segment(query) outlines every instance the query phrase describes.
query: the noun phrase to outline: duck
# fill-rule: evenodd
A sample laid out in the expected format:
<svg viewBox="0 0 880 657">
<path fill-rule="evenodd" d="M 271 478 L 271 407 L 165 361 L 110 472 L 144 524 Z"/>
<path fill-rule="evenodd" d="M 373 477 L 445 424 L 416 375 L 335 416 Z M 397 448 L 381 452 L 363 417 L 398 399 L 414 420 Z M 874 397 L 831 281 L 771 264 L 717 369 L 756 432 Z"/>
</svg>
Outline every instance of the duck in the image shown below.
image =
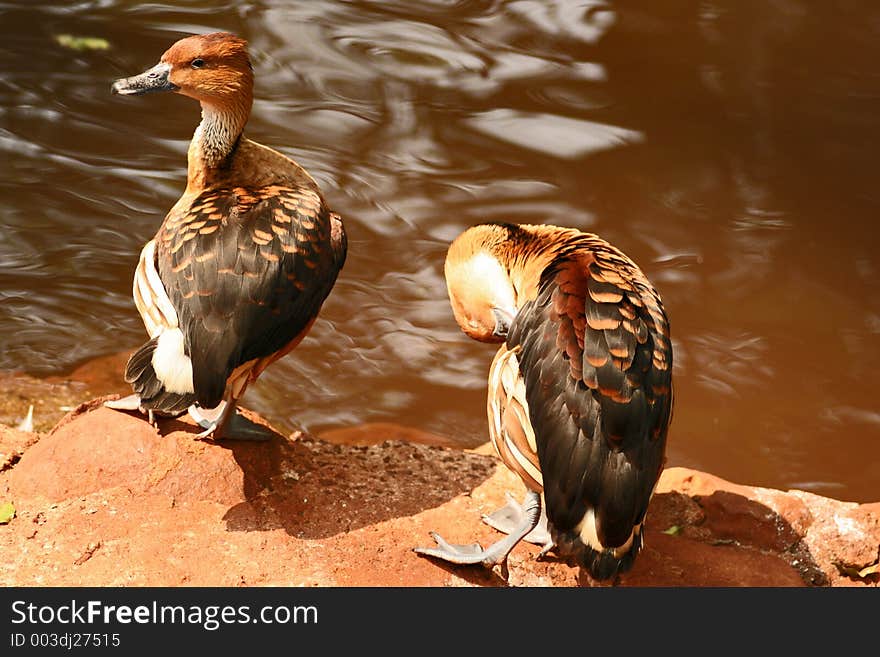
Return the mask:
<svg viewBox="0 0 880 657">
<path fill-rule="evenodd" d="M 111 408 L 141 411 L 156 425 L 157 417 L 190 415 L 203 430 L 198 438 L 265 439 L 266 430 L 238 413 L 235 405 L 250 385 L 273 363 L 294 349 L 310 331 L 344 264 L 347 252 L 347 239 L 341 216 L 330 210 L 316 181 L 306 170 L 283 153 L 242 136 L 253 106 L 254 75 L 246 40 L 226 31 L 183 37 L 166 50 L 157 64 L 140 74 L 114 81 L 111 93 L 126 97 L 170 91 L 199 101 L 202 116 L 188 147 L 186 189 L 141 251 L 133 278 L 133 298 L 149 338 L 127 361 L 124 376 L 134 393 L 105 403 Z"/>
<path fill-rule="evenodd" d="M 594 580 L 610 580 L 629 570 L 642 547 L 647 509 L 665 462 L 666 441 L 673 407 L 672 365 L 673 355 L 668 319 L 660 295 L 641 269 L 619 249 L 592 233 L 554 225 L 494 223 L 470 227 L 453 240 L 446 254 L 444 273 L 454 318 L 463 332 L 473 340 L 500 345 L 489 368 L 487 410 L 490 441 L 502 463 L 519 477 L 527 491 L 520 505 L 508 494 L 507 506 L 482 518 L 487 524 L 508 535 L 484 549 L 480 544 L 455 545 L 432 531 L 435 546 L 414 548 L 417 553 L 457 564 L 499 565 L 506 571 L 508 554 L 522 539 L 542 546 L 539 558 L 554 550 L 567 562 L 584 569 Z"/>
</svg>

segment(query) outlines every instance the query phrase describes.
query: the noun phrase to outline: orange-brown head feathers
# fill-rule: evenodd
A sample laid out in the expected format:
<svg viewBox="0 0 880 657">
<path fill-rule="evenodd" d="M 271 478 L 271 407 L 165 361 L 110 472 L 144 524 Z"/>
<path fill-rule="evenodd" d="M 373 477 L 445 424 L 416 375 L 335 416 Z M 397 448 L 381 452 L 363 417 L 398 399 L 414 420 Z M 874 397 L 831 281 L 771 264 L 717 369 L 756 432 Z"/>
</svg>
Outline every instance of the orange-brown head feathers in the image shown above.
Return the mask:
<svg viewBox="0 0 880 657">
<path fill-rule="evenodd" d="M 216 32 L 211 34 L 189 36 L 176 42 L 162 56 L 159 62 L 170 65 L 169 81 L 178 88 L 179 93 L 189 96 L 206 104 L 224 107 L 246 103 L 249 109 L 252 102 L 253 84 L 253 73 L 245 40 L 226 32 Z"/>
</svg>

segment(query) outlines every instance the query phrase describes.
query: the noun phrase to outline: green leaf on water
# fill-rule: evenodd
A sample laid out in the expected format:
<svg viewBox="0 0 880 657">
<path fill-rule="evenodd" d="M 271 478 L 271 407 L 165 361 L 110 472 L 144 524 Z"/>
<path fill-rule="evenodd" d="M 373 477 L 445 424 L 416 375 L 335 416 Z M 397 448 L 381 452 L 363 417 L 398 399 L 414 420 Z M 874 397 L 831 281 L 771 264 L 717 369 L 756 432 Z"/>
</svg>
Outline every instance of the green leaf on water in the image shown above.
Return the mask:
<svg viewBox="0 0 880 657">
<path fill-rule="evenodd" d="M 92 50 L 106 50 L 110 48 L 110 43 L 106 39 L 95 37 L 76 36 L 68 34 L 57 34 L 54 38 L 58 44 L 64 47 L 79 51 Z"/>
<path fill-rule="evenodd" d="M 10 502 L 0 504 L 0 524 L 7 524 L 14 518 L 15 514 L 15 506 Z"/>
<path fill-rule="evenodd" d="M 671 535 L 677 535 L 680 533 L 681 529 L 678 525 L 673 525 L 663 531 L 664 534 Z"/>
</svg>

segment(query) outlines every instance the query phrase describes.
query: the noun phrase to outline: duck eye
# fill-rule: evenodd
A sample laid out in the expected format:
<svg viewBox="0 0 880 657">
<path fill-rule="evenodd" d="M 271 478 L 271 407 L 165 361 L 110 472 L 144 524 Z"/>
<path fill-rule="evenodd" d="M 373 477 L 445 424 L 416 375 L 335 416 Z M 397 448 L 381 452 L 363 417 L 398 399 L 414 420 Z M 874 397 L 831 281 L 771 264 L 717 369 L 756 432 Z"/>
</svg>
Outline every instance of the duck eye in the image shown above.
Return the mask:
<svg viewBox="0 0 880 657">
<path fill-rule="evenodd" d="M 191 67 L 195 69 L 198 69 L 204 67 L 205 63 L 203 59 L 199 58 L 195 58 L 191 63 Z"/>
</svg>

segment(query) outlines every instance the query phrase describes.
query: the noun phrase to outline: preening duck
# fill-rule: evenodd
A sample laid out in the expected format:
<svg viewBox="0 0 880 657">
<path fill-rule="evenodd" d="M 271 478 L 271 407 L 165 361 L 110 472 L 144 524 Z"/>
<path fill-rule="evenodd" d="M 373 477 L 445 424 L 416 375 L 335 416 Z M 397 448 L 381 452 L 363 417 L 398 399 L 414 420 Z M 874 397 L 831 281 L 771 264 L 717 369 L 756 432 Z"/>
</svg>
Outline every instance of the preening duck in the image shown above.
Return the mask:
<svg viewBox="0 0 880 657">
<path fill-rule="evenodd" d="M 650 498 L 663 467 L 667 432 L 672 410 L 672 351 L 668 321 L 659 294 L 636 264 L 616 248 L 595 235 L 557 226 L 489 224 L 470 228 L 454 240 L 447 253 L 445 274 L 454 317 L 465 334 L 479 341 L 502 343 L 490 368 L 487 405 L 490 438 L 502 462 L 520 476 L 528 491 L 521 507 L 509 500 L 507 507 L 483 518 L 488 524 L 509 535 L 489 547 L 454 545 L 432 533 L 438 546 L 415 551 L 456 563 L 505 564 L 509 553 L 521 539 L 544 545 L 542 555 L 552 548 L 583 567 L 596 579 L 608 579 L 630 568 L 643 543 L 642 530 Z"/>
<path fill-rule="evenodd" d="M 169 90 L 198 100 L 203 114 L 189 147 L 186 189 L 140 254 L 133 285 L 134 300 L 150 338 L 128 361 L 124 379 L 133 385 L 134 395 L 107 404 L 112 407 L 159 414 L 176 415 L 188 411 L 205 430 L 201 436 L 259 439 L 261 432 L 234 412 L 236 402 L 255 379 L 273 362 L 294 348 L 310 330 L 346 259 L 347 243 L 341 217 L 330 211 L 314 179 L 295 162 L 279 152 L 241 136 L 253 103 L 253 74 L 246 41 L 230 33 L 221 32 L 182 38 L 163 54 L 158 64 L 140 75 L 115 81 L 111 90 L 118 95 L 136 95 Z"/>
</svg>

